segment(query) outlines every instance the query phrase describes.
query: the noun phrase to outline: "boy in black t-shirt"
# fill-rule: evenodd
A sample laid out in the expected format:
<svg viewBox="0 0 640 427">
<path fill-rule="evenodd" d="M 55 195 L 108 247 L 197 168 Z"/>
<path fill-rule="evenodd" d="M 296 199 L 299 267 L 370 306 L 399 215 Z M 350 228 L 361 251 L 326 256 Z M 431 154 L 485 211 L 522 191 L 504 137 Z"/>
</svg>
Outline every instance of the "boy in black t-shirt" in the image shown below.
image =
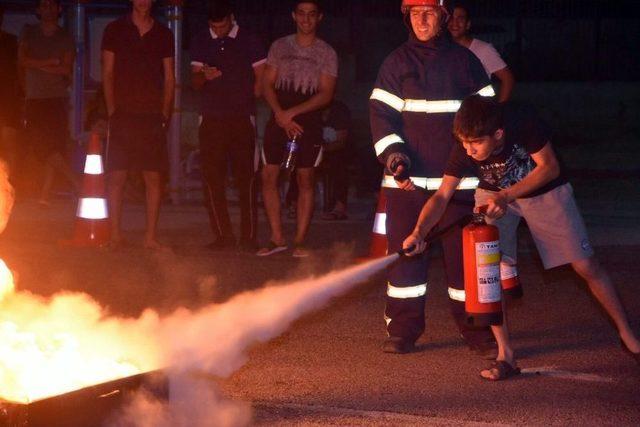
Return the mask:
<svg viewBox="0 0 640 427">
<path fill-rule="evenodd" d="M 631 329 L 623 307 L 609 276 L 596 260 L 588 240 L 584 224 L 574 199 L 572 187 L 567 181 L 550 143 L 549 133 L 532 112 L 501 106 L 489 99 L 474 94 L 463 102 L 454 119 L 454 134 L 461 143 L 453 147 L 445 170 L 442 184 L 436 193 L 425 203 L 413 232 L 403 243 L 403 248 L 416 247 L 409 255 L 421 253 L 425 248 L 424 238 L 438 221 L 464 175 L 471 173 L 481 179 L 476 194 L 476 206 L 486 205 L 486 221 L 499 227 L 501 252 L 505 255 L 515 256 L 515 234 L 518 221 L 522 216 L 526 220 L 546 269 L 568 264 L 586 281 L 594 296 L 613 320 L 619 332 L 623 347 L 640 363 L 640 342 Z M 519 373 L 509 339 L 507 326 L 504 320 L 502 325 L 491 326 L 499 347 L 499 353 L 495 363 L 480 374 L 487 380 L 502 380 Z"/>
</svg>

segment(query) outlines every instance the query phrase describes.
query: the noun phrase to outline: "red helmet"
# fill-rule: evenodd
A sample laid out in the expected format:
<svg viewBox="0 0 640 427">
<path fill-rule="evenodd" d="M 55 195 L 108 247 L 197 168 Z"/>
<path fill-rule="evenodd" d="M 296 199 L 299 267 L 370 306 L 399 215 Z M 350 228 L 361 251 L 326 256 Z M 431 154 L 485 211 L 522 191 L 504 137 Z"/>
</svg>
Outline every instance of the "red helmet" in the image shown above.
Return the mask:
<svg viewBox="0 0 640 427">
<path fill-rule="evenodd" d="M 402 0 L 401 9 L 402 13 L 407 13 L 411 6 L 428 6 L 439 7 L 444 8 L 444 0 Z"/>
</svg>

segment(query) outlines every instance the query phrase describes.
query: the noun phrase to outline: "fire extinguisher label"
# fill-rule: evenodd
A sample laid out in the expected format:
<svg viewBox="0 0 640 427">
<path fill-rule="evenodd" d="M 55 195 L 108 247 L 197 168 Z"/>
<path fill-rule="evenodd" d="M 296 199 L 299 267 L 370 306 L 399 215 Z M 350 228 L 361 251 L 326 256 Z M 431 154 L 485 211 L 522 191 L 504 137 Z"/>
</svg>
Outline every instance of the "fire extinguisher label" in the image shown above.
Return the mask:
<svg viewBox="0 0 640 427">
<path fill-rule="evenodd" d="M 481 303 L 493 303 L 501 300 L 500 262 L 500 254 L 499 241 L 490 241 L 488 242 L 476 242 L 476 258 L 477 278 L 478 300 Z"/>
</svg>

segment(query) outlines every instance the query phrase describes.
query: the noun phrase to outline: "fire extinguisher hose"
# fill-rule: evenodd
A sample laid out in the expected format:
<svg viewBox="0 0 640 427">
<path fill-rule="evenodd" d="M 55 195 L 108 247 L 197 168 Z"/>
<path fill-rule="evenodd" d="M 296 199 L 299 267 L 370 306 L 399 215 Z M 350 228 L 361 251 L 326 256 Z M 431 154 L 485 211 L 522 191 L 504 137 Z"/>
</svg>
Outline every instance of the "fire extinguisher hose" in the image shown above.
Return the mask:
<svg viewBox="0 0 640 427">
<path fill-rule="evenodd" d="M 457 220 L 443 228 L 437 230 L 429 233 L 424 240 L 426 243 L 430 243 L 440 238 L 454 228 L 457 227 L 463 228 L 473 220 L 474 216 L 473 214 L 468 214 L 461 217 Z M 410 246 L 412 247 L 402 249 L 397 252 L 400 256 L 405 256 L 414 250 L 416 246 Z"/>
</svg>

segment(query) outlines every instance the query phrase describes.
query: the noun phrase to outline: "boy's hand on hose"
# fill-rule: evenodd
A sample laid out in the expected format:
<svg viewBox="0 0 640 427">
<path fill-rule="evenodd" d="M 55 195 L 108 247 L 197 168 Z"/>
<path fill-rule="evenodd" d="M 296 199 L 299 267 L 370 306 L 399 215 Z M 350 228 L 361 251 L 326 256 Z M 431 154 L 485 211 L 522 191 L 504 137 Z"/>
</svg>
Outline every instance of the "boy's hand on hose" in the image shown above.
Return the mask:
<svg viewBox="0 0 640 427">
<path fill-rule="evenodd" d="M 417 255 L 423 252 L 426 248 L 427 244 L 424 240 L 424 238 L 414 231 L 413 233 L 406 238 L 403 242 L 403 249 L 407 249 L 413 246 L 415 248 L 411 252 L 407 252 L 406 255 L 411 256 Z"/>
</svg>

